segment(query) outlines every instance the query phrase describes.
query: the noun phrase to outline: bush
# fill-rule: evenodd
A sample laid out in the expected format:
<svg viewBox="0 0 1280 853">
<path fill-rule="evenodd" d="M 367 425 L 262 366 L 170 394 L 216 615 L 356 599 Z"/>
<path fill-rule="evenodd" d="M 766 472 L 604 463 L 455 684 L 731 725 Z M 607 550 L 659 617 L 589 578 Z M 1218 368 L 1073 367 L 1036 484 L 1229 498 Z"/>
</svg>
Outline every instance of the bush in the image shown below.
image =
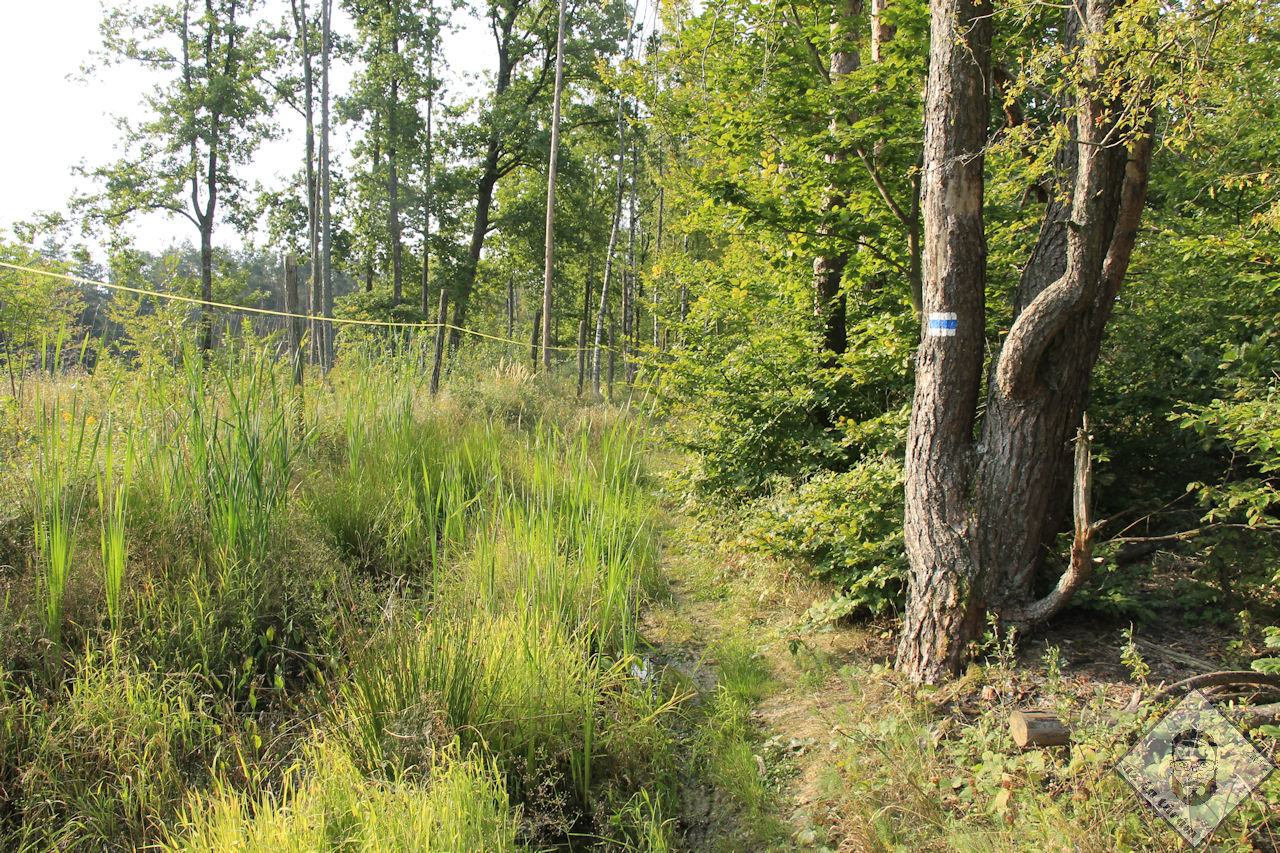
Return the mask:
<svg viewBox="0 0 1280 853">
<path fill-rule="evenodd" d="M 844 473 L 821 473 L 797 487 L 785 485 L 776 494 L 757 503 L 746 524 L 744 535 L 749 543 L 764 552 L 784 557 L 801 558 L 811 563 L 816 573 L 839 584 L 844 592 L 840 602 L 845 614 L 861 609 L 876 613 L 902 602 L 907 566 L 902 533 L 903 503 L 903 472 L 901 459 L 882 456 L 865 458 Z"/>
</svg>

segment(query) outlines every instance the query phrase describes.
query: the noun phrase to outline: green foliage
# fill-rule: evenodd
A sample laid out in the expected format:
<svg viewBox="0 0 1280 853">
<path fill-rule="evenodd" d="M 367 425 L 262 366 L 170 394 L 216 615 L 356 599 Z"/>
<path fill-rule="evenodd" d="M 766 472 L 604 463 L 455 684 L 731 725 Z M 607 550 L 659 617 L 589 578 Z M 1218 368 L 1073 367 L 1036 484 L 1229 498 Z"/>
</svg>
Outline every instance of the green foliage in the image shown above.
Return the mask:
<svg viewBox="0 0 1280 853">
<path fill-rule="evenodd" d="M 866 457 L 844 472 L 819 474 L 799 486 L 787 488 L 758 503 L 745 526 L 745 539 L 756 548 L 779 556 L 804 558 L 822 575 L 841 585 L 838 609 L 822 614 L 822 621 L 830 621 L 861 609 L 875 613 L 898 606 L 905 592 L 906 558 L 902 537 L 902 461 L 889 457 Z"/>
<path fill-rule="evenodd" d="M 5 331 L 0 338 L 0 351 L 9 396 L 19 396 L 25 376 L 29 370 L 53 367 L 54 352 L 71 356 L 75 350 L 64 346 L 83 305 L 83 297 L 77 287 L 64 279 L 0 268 L 0 327 Z M 39 254 L 20 245 L 0 239 L 0 262 L 61 273 L 67 273 L 67 264 L 50 262 Z"/>
<path fill-rule="evenodd" d="M 245 850 L 260 853 L 315 853 L 341 846 L 370 851 L 516 851 L 517 813 L 491 760 L 478 753 L 464 754 L 455 747 L 443 749 L 427 780 L 397 777 L 388 782 L 366 779 L 347 753 L 324 742 L 313 745 L 305 761 L 294 767 L 282 792 L 255 801 L 223 786 L 192 804 L 181 825 L 162 849 L 169 851 Z"/>
<path fill-rule="evenodd" d="M 5 799 L 20 818 L 18 837 L 9 841 L 39 849 L 100 850 L 102 839 L 112 839 L 116 845 L 139 845 L 156 836 L 166 822 L 176 817 L 188 794 L 204 786 L 210 777 L 230 768 L 241 745 L 235 732 L 225 732 L 219 721 L 219 709 L 191 677 L 155 672 L 113 645 L 105 651 L 91 651 L 78 660 L 67 684 L 50 698 L 32 690 L 6 698 L 2 722 L 8 737 L 4 761 L 15 773 Z"/>
</svg>

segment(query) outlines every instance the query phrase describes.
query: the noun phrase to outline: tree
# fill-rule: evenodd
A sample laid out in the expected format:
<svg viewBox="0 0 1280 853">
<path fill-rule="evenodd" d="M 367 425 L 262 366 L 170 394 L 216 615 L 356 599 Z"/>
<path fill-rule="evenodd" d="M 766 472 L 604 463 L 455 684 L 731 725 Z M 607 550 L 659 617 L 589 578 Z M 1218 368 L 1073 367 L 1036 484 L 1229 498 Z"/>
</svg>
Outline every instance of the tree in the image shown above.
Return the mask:
<svg viewBox="0 0 1280 853">
<path fill-rule="evenodd" d="M 1079 73 L 1060 118 L 1068 134 L 1057 161 L 1062 191 L 1047 207 L 1040 234 L 1013 297 L 1013 321 L 990 368 L 982 424 L 976 429 L 986 344 L 986 239 L 983 213 L 992 27 L 990 8 L 978 0 L 933 0 L 929 85 L 925 113 L 923 333 L 916 357 L 916 383 L 906 456 L 905 541 L 910 566 L 908 597 L 896 666 L 915 681 L 936 682 L 956 673 L 989 608 L 1013 625 L 1045 618 L 1061 607 L 1092 569 L 1088 535 L 1078 535 L 1071 566 L 1048 597 L 1034 601 L 1034 581 L 1069 506 L 1072 478 L 1070 438 L 1080 424 L 1102 338 L 1133 249 L 1146 192 L 1151 146 L 1144 90 L 1135 84 L 1113 36 L 1117 6 L 1114 0 L 1092 0 L 1067 10 L 1061 47 L 1078 61 Z"/>
<path fill-rule="evenodd" d="M 243 185 L 235 170 L 249 161 L 260 142 L 274 133 L 268 117 L 271 104 L 263 81 L 277 54 L 270 35 L 264 26 L 249 24 L 258 0 L 183 0 L 177 3 L 158 3 L 136 11 L 130 4 L 109 11 L 101 26 L 105 49 L 100 55 L 105 66 L 129 60 L 170 74 L 170 78 L 142 97 L 151 117 L 136 124 L 120 118 L 126 153 L 118 162 L 92 170 L 91 176 L 105 186 L 99 195 L 79 200 L 95 217 L 114 228 L 141 211 L 164 211 L 187 219 L 199 230 L 201 258 L 201 299 L 213 300 L 213 237 L 222 204 L 234 212 L 241 207 Z M 200 348 L 207 352 L 212 346 L 212 318 L 207 310 L 201 310 Z"/>
<path fill-rule="evenodd" d="M 401 183 L 407 164 L 420 147 L 423 121 L 417 107 L 432 87 L 429 70 L 420 66 L 421 58 L 432 59 L 437 28 L 433 12 L 419 2 L 407 0 L 350 0 L 345 4 L 355 23 L 359 56 L 363 64 L 341 106 L 346 119 L 367 121 L 364 139 L 357 149 L 370 167 L 357 178 L 369 214 L 364 228 L 369 260 L 367 271 L 371 283 L 373 249 L 385 240 L 389 243 L 393 306 L 403 301 L 403 243 L 405 196 Z M 373 220 L 385 220 L 385 232 L 373 225 Z"/>
<path fill-rule="evenodd" d="M 565 31 L 565 10 L 566 0 L 559 0 L 551 135 L 547 187 L 545 238 L 545 259 L 543 301 L 542 359 L 543 369 L 549 369 L 551 364 L 552 304 L 553 290 L 555 195 L 557 162 L 559 151 L 561 101 L 563 86 L 563 58 Z"/>
<path fill-rule="evenodd" d="M 554 88 L 557 27 L 553 25 L 555 4 L 521 0 L 491 0 L 487 13 L 498 56 L 492 89 L 475 124 L 459 132 L 460 144 L 467 150 L 482 152 L 474 171 L 475 203 L 467 254 L 456 276 L 452 325 L 464 328 L 487 237 L 492 229 L 494 192 L 499 181 L 522 167 L 536 166 L 545 138 L 538 127 L 539 117 L 546 114 L 539 107 Z M 567 85 L 593 82 L 597 77 L 596 64 L 616 51 L 623 6 L 612 2 L 601 8 L 592 4 L 576 4 L 566 7 L 566 15 L 575 21 L 574 38 L 566 42 L 564 53 L 564 79 Z M 451 346 L 456 347 L 461 337 L 456 327 L 451 333 Z"/>
</svg>

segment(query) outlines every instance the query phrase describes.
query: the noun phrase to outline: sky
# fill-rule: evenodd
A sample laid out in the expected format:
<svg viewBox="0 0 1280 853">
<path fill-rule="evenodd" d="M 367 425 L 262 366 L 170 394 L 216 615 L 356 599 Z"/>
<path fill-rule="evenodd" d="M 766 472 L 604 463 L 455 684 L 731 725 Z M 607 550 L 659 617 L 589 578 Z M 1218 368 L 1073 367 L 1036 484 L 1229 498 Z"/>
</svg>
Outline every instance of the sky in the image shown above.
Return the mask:
<svg viewBox="0 0 1280 853">
<path fill-rule="evenodd" d="M 103 16 L 99 0 L 0 0 L 0 115 L 6 116 L 0 134 L 0 230 L 11 237 L 13 223 L 28 220 L 39 211 L 64 211 L 73 192 L 89 188 L 72 170 L 81 163 L 88 169 L 114 161 L 121 155 L 116 145 L 119 135 L 112 116 L 142 116 L 138 97 L 158 79 L 133 66 L 119 65 L 103 69 L 88 80 L 80 80 L 82 67 L 93 60 L 92 52 L 102 46 L 97 27 Z M 302 148 L 300 121 L 289 108 L 281 108 L 277 118 L 290 129 L 281 139 L 264 143 L 246 178 L 279 187 L 284 177 L 299 168 Z M 459 16 L 460 31 L 446 36 L 445 55 L 456 75 L 448 87 L 456 93 L 464 85 L 457 76 L 483 72 L 493 61 L 492 37 L 480 22 Z M 139 248 L 156 250 L 185 241 L 198 242 L 198 235 L 190 221 L 150 214 L 131 228 Z M 224 227 L 214 239 L 225 244 L 231 230 Z M 280 0 L 271 0 L 267 7 L 283 11 L 288 6 Z M 338 155 L 344 130 L 333 143 Z M 341 26 L 335 9 L 335 30 Z M 344 77 L 336 72 L 335 85 Z"/>
</svg>

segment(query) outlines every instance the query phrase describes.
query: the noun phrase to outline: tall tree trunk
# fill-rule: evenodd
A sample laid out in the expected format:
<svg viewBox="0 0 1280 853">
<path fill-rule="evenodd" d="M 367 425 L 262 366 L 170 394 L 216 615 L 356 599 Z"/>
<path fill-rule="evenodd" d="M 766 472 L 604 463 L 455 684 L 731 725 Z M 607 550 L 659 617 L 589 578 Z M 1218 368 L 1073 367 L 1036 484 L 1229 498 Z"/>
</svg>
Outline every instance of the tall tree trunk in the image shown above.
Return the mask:
<svg viewBox="0 0 1280 853">
<path fill-rule="evenodd" d="M 637 198 L 639 141 L 638 136 L 633 139 L 632 150 L 631 186 L 628 195 L 628 257 L 624 291 L 623 318 L 623 364 L 624 382 L 628 385 L 633 384 L 636 372 L 635 357 L 638 338 L 636 327 L 638 316 L 638 307 L 636 263 Z"/>
<path fill-rule="evenodd" d="M 200 223 L 200 235 L 201 239 L 200 258 L 201 298 L 206 303 L 213 301 L 212 278 L 212 239 L 213 221 L 211 216 L 203 216 Z M 213 334 L 212 309 L 206 305 L 202 305 L 200 315 L 200 350 L 207 357 L 213 348 Z"/>
<path fill-rule="evenodd" d="M 618 115 L 618 133 L 619 145 L 617 169 L 615 183 L 615 197 L 610 236 L 606 253 L 599 306 L 596 323 L 592 367 L 592 384 L 594 394 L 598 397 L 600 393 L 601 348 L 604 331 L 604 324 L 608 308 L 608 296 L 613 257 L 616 247 L 621 215 L 624 186 L 624 168 L 626 149 L 626 120 L 624 99 L 619 94 Z M 612 332 L 610 332 L 610 362 L 612 365 Z"/>
<path fill-rule="evenodd" d="M 1093 365 L 1135 242 L 1146 191 L 1151 149 L 1149 132 L 1126 142 L 1119 126 L 1120 102 L 1090 89 L 1102 80 L 1111 55 L 1103 39 L 1115 0 L 1086 0 L 1082 18 L 1069 7 L 1065 38 L 1079 30 L 1091 46 L 1074 104 L 1067 105 L 1074 138 L 1059 161 L 1070 201 L 1051 205 L 1015 298 L 1013 322 L 988 376 L 985 414 L 979 439 L 972 439 L 981 366 L 983 302 L 981 206 L 981 146 L 987 112 L 986 67 L 990 34 L 984 11 L 961 0 L 934 0 L 934 23 L 926 127 L 924 206 L 924 296 L 927 334 L 918 353 L 916 395 L 908 439 L 906 540 L 912 573 L 897 666 L 914 680 L 934 682 L 958 671 L 964 646 L 976 634 L 985 609 L 993 609 L 1004 624 L 1025 624 L 1057 613 L 1087 576 L 1090 533 L 1077 489 L 1077 532 L 1070 569 L 1045 600 L 1031 600 L 1050 542 L 1063 527 L 1069 512 L 1073 469 L 1088 473 L 1087 458 L 1073 463 L 1069 440 L 1083 419 Z"/>
<path fill-rule="evenodd" d="M 904 538 L 909 561 L 908 598 L 898 649 L 898 666 L 916 681 L 937 682 L 958 670 L 966 646 L 981 627 L 984 612 L 979 558 L 973 543 L 979 523 L 970 491 L 974 462 L 972 439 L 984 355 L 986 246 L 983 223 L 983 174 L 988 108 L 987 82 L 992 31 L 990 8 L 977 0 L 932 0 L 930 64 L 925 109 L 923 212 L 925 236 L 923 267 L 924 327 L 916 358 L 916 386 L 907 440 Z"/>
<path fill-rule="evenodd" d="M 551 364 L 551 322 L 553 293 L 555 196 L 560 126 L 561 102 L 563 83 L 563 56 L 565 32 L 566 5 L 565 0 L 559 0 L 554 89 L 545 220 L 545 250 L 544 267 L 542 345 L 542 364 L 544 369 L 549 369 Z"/>
<path fill-rule="evenodd" d="M 659 276 L 655 274 L 651 284 L 652 346 L 655 352 L 659 351 L 660 336 L 659 315 Z M 658 188 L 658 209 L 655 246 L 655 257 L 658 263 L 662 263 L 662 245 L 664 218 L 664 191 L 661 184 Z M 661 160 L 659 166 L 661 170 Z"/>
<path fill-rule="evenodd" d="M 321 141 L 320 145 L 321 227 L 322 311 L 324 319 L 321 345 L 323 369 L 327 371 L 333 365 L 334 353 L 333 328 L 331 323 L 334 301 L 331 258 L 332 252 L 331 181 L 330 146 L 330 97 L 329 80 L 332 49 L 331 38 L 331 22 L 332 0 L 322 0 L 321 95 Z"/>
<path fill-rule="evenodd" d="M 847 347 L 847 300 L 840 285 L 849 259 L 848 248 L 836 246 L 837 237 L 831 224 L 822 224 L 819 231 L 827 238 L 825 250 L 813 262 L 814 313 L 817 319 L 819 331 L 818 349 L 829 358 L 844 353 Z M 854 41 L 858 19 L 862 13 L 863 0 L 839 0 L 836 7 L 837 17 L 831 26 L 832 42 L 829 77 L 829 85 L 835 86 L 839 79 L 856 71 L 860 64 L 860 57 Z M 846 204 L 844 193 L 834 179 L 828 186 L 822 204 L 823 217 L 829 219 L 832 212 Z M 834 169 L 847 160 L 850 152 L 840 149 L 826 155 L 826 160 Z M 830 127 L 832 137 L 836 136 L 845 120 L 843 114 L 838 111 L 831 116 Z"/>
<path fill-rule="evenodd" d="M 580 321 L 580 331 L 578 369 L 577 397 L 581 397 L 584 389 L 585 375 L 587 331 L 590 323 L 590 313 L 593 290 L 592 281 L 594 277 L 594 257 L 588 260 L 588 269 L 585 277 L 582 310 Z"/>
<path fill-rule="evenodd" d="M 308 313 L 316 315 L 322 302 L 320 278 L 317 273 L 319 248 L 318 189 L 315 166 L 314 87 L 311 59 L 310 30 L 306 4 L 306 0 L 291 0 L 291 4 L 301 53 L 304 92 L 305 144 L 305 179 L 307 198 L 309 275 L 310 279 Z M 315 345 L 319 338 L 312 319 L 312 357 L 314 362 L 319 362 L 319 352 Z"/>
<path fill-rule="evenodd" d="M 402 226 L 400 214 L 398 168 L 398 109 L 399 79 L 392 79 L 390 87 L 390 100 L 387 119 L 388 125 L 388 223 L 391 241 L 392 279 L 392 305 L 399 305 L 403 297 L 403 267 Z M 393 32 L 391 44 L 392 56 L 399 58 L 399 36 Z"/>
<path fill-rule="evenodd" d="M 428 45 L 427 74 L 427 107 L 425 121 L 425 148 L 426 166 L 425 185 L 421 291 L 421 311 L 424 318 L 429 317 L 430 251 L 431 213 L 434 200 L 433 173 L 433 122 L 435 85 L 434 76 L 434 59 L 435 41 L 437 36 L 434 3 L 430 3 L 429 8 L 431 35 Z"/>
<path fill-rule="evenodd" d="M 1021 622 L 1049 547 L 1065 524 L 1069 511 L 1073 464 L 1070 440 L 1081 420 L 1088 400 L 1092 370 L 1133 248 L 1146 195 L 1151 143 L 1149 134 L 1127 146 L 1115 124 L 1122 105 L 1087 92 L 1078 97 L 1073 113 L 1076 143 L 1070 156 L 1060 161 L 1071 167 L 1073 180 L 1069 209 L 1044 221 L 1038 246 L 1019 283 L 1013 323 L 991 372 L 982 440 L 988 450 L 977 472 L 985 516 L 991 521 L 981 549 L 983 560 L 991 569 L 991 602 L 1008 622 Z M 1082 25 L 1086 38 L 1094 40 L 1104 33 L 1116 0 L 1090 0 Z M 1103 74 L 1106 57 L 1100 51 L 1088 54 L 1087 80 Z"/>
</svg>

